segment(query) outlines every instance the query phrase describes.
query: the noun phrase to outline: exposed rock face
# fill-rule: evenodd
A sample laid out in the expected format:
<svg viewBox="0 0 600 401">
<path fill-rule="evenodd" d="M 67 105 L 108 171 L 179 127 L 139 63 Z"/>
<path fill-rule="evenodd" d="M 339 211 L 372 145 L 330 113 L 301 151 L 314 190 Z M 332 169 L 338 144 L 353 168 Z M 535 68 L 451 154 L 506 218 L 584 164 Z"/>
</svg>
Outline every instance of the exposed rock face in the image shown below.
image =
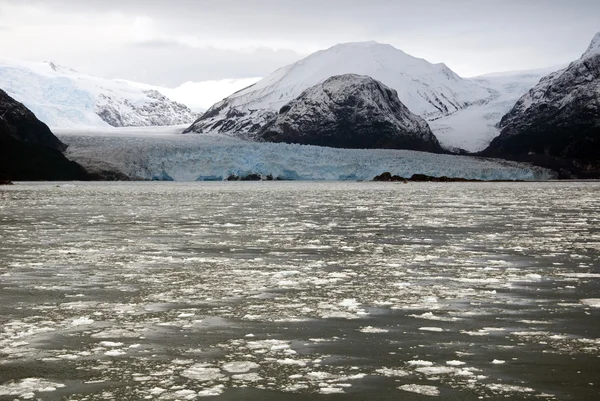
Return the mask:
<svg viewBox="0 0 600 401">
<path fill-rule="evenodd" d="M 37 119 L 33 113 L 22 104 L 10 97 L 7 93 L 0 89 L 0 138 L 4 140 L 9 139 L 26 142 L 32 145 L 38 145 L 60 151 L 65 151 L 66 147 L 50 130 L 45 124 Z"/>
<path fill-rule="evenodd" d="M 69 161 L 61 152 L 67 148 L 59 139 L 54 136 L 47 126 L 36 118 L 34 114 L 23 105 L 10 97 L 4 91 L 0 89 L 0 177 L 4 180 L 78 180 L 89 179 L 88 173 L 76 163 Z"/>
<path fill-rule="evenodd" d="M 549 75 L 542 79 L 539 84 L 522 97 L 508 114 L 504 116 L 500 124 L 501 133 L 483 153 L 484 155 L 530 161 L 559 170 L 564 177 L 579 177 L 583 178 L 600 177 L 600 33 L 598 33 L 581 59 L 572 63 L 565 69 Z"/>
<path fill-rule="evenodd" d="M 332 77 L 306 90 L 295 100 L 282 107 L 278 115 L 270 121 L 257 133 L 260 138 L 268 142 L 282 142 L 343 148 L 387 148 L 416 150 L 432 152 L 441 152 L 442 148 L 424 120 L 410 112 L 400 101 L 396 91 L 369 77 L 351 74 Z"/>
<path fill-rule="evenodd" d="M 389 45 L 372 42 L 339 44 L 313 54 L 295 63 L 280 69 L 253 85 L 237 92 L 214 105 L 190 127 L 184 132 L 189 133 L 220 133 L 253 140 L 256 133 L 286 104 L 295 99 L 305 90 L 324 81 L 332 76 L 347 74 L 357 74 L 370 76 L 398 92 L 401 102 L 412 112 L 424 118 L 433 119 L 452 114 L 473 104 L 484 102 L 491 97 L 490 92 L 476 83 L 460 77 L 443 64 L 432 64 L 423 59 L 415 58 Z"/>
</svg>

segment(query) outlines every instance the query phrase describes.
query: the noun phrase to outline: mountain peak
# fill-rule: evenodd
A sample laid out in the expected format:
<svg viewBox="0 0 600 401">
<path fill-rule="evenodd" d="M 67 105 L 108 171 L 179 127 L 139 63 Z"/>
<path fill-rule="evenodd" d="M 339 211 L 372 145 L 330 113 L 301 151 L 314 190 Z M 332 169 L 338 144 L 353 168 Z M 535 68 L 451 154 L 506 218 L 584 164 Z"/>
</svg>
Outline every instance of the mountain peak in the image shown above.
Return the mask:
<svg viewBox="0 0 600 401">
<path fill-rule="evenodd" d="M 333 50 L 345 50 L 353 52 L 364 50 L 364 51 L 377 52 L 386 52 L 400 54 L 413 58 L 415 57 L 409 55 L 403 51 L 397 48 L 390 44 L 385 43 L 381 43 L 376 41 L 370 40 L 372 41 L 350 42 L 340 43 L 333 46 L 323 51 L 326 52 Z"/>
<path fill-rule="evenodd" d="M 585 53 L 583 54 L 582 58 L 586 58 L 591 57 L 596 55 L 600 55 L 600 32 L 598 32 L 594 37 Z"/>
<path fill-rule="evenodd" d="M 412 113 L 408 109 L 398 98 L 398 93 L 380 82 L 368 76 L 355 74 L 344 74 L 331 77 L 307 89 L 298 97 L 287 104 L 258 132 L 258 136 L 268 142 L 282 142 L 342 148 L 386 148 L 441 152 L 441 147 L 425 121 Z"/>
</svg>

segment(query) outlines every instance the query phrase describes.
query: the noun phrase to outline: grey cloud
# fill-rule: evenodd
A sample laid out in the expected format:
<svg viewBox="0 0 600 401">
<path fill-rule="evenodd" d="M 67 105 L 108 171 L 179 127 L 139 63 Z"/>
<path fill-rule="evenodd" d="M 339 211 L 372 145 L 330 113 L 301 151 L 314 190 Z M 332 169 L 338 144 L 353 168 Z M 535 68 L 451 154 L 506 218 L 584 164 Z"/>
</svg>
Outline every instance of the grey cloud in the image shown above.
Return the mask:
<svg viewBox="0 0 600 401">
<path fill-rule="evenodd" d="M 78 68 L 92 74 L 104 76 L 111 78 L 122 78 L 157 85 L 175 87 L 186 81 L 193 81 L 234 78 L 261 77 L 284 65 L 289 64 L 304 56 L 290 50 L 275 50 L 264 48 L 260 48 L 250 51 L 243 51 L 208 48 L 195 49 L 183 45 L 158 41 L 126 46 L 109 52 L 87 58 L 85 64 L 79 63 Z M 123 60 L 107 66 L 105 60 Z"/>
<path fill-rule="evenodd" d="M 137 76 L 144 64 L 138 60 L 150 60 L 154 63 L 144 68 L 149 79 L 173 82 L 185 76 L 195 80 L 224 78 L 226 73 L 233 77 L 263 76 L 275 69 L 298 59 L 308 46 L 315 49 L 325 48 L 340 42 L 371 40 L 389 43 L 411 54 L 437 62 L 444 62 L 464 75 L 510 69 L 525 69 L 564 63 L 576 58 L 584 51 L 593 35 L 599 30 L 600 1 L 596 0 L 384 0 L 313 0 L 295 1 L 273 0 L 93 0 L 80 1 L 65 0 L 0 0 L 20 4 L 26 3 L 68 14 L 117 13 L 130 17 L 145 16 L 152 18 L 156 26 L 166 37 L 152 38 L 134 45 L 123 42 L 122 49 L 116 49 L 110 54 L 121 54 L 122 60 L 108 54 L 92 56 L 98 58 L 97 72 L 112 75 Z M 185 36 L 210 41 L 241 41 L 260 48 L 277 39 L 289 49 L 280 51 L 260 49 L 249 52 L 183 46 L 174 38 Z M 175 78 L 173 71 L 185 71 Z"/>
</svg>

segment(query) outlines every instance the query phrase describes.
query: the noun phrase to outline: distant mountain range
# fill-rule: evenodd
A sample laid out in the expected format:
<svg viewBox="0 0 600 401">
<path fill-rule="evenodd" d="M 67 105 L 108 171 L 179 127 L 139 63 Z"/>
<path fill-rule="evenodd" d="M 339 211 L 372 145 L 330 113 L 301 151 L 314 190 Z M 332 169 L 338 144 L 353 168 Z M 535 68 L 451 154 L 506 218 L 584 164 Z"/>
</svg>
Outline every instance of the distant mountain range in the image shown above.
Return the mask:
<svg viewBox="0 0 600 401">
<path fill-rule="evenodd" d="M 272 74 L 216 103 L 190 125 L 183 133 L 223 135 L 251 141 L 289 142 L 333 147 L 396 148 L 441 151 L 440 145 L 449 152 L 477 152 L 481 155 L 533 162 L 562 171 L 564 176 L 600 176 L 600 32 L 581 58 L 566 66 L 535 70 L 490 74 L 473 78 L 461 78 L 443 63 L 435 64 L 409 55 L 389 45 L 372 42 L 340 44 L 313 54 Z M 38 118 L 53 128 L 149 126 L 174 125 L 190 123 L 196 118 L 188 106 L 172 101 L 148 85 L 98 78 L 50 63 L 32 63 L 0 61 L 0 88 L 32 110 Z M 419 144 L 408 138 L 422 138 Z"/>
<path fill-rule="evenodd" d="M 278 70 L 254 85 L 235 93 L 214 105 L 185 132 L 220 133 L 254 140 L 259 130 L 276 115 L 280 108 L 297 97 L 305 90 L 333 76 L 351 73 L 369 76 L 398 92 L 399 99 L 411 112 L 426 119 L 440 142 L 447 148 L 460 148 L 470 151 L 483 150 L 499 132 L 496 125 L 520 97 L 550 71 L 544 70 L 509 73 L 497 76 L 487 76 L 469 79 L 461 78 L 444 64 L 433 64 L 423 59 L 413 57 L 389 45 L 371 42 L 341 44 L 315 53 L 293 64 Z"/>
<path fill-rule="evenodd" d="M 50 62 L 34 63 L 11 60 L 0 60 L 0 88 L 29 108 L 41 120 L 53 128 L 153 126 L 178 125 L 192 123 L 197 116 L 185 105 L 172 101 L 156 90 L 144 90 L 124 82 L 94 77 Z"/>
</svg>

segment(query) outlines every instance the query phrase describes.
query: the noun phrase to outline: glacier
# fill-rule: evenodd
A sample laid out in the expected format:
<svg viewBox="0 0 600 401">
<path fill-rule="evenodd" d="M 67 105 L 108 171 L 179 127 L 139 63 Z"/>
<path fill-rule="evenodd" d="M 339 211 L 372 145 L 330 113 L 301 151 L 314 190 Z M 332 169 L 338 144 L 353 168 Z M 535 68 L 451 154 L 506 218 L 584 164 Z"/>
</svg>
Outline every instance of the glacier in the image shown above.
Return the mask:
<svg viewBox="0 0 600 401">
<path fill-rule="evenodd" d="M 462 177 L 470 179 L 493 180 L 543 180 L 555 178 L 553 172 L 526 164 L 501 160 L 466 156 L 446 155 L 404 150 L 368 149 L 342 149 L 294 144 L 253 142 L 217 134 L 193 135 L 179 135 L 183 126 L 166 127 L 123 128 L 110 130 L 88 129 L 64 129 L 55 131 L 58 137 L 69 146 L 65 156 L 92 171 L 111 169 L 118 171 L 134 179 L 188 181 L 223 180 L 231 175 L 244 176 L 250 174 L 257 174 L 289 180 L 372 180 L 375 176 L 387 171 L 407 178 L 417 173 L 434 176 Z"/>
<path fill-rule="evenodd" d="M 72 69 L 49 62 L 38 63 L 7 59 L 0 59 L 0 87 L 12 97 L 23 104 L 52 129 L 85 126 L 101 128 L 106 127 L 170 125 L 191 123 L 197 116 L 185 105 L 171 100 L 158 91 L 151 88 L 142 89 L 126 82 L 101 78 L 78 72 Z"/>
<path fill-rule="evenodd" d="M 442 117 L 431 119 L 428 122 L 432 130 L 442 145 L 449 149 L 459 148 L 472 152 L 479 152 L 486 148 L 494 138 L 500 134 L 499 124 L 503 116 L 509 112 L 519 99 L 538 83 L 543 77 L 553 72 L 563 69 L 564 65 L 531 70 L 493 73 L 466 79 L 488 90 L 491 95 L 486 101 L 477 103 L 448 115 Z"/>
</svg>

